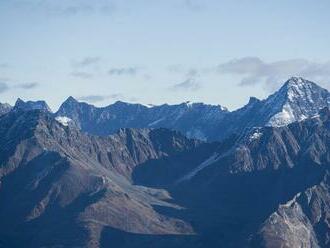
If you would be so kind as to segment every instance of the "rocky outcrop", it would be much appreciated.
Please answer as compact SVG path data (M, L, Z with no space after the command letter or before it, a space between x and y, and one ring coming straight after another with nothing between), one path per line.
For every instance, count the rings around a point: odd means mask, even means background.
M19 110L23 111L22 110L26 111L31 110L40 110L48 112L51 112L51 110L50 108L45 101L40 100L36 101L26 101L26 102L19 98L18 98L13 108L15 111Z
M0 103L0 116L5 114L9 112L12 108L13 107L8 104L4 103Z
M292 199L285 203L280 205L276 212L272 213L268 219L263 223L254 241L254 245L265 247L328 247L330 242L330 228L329 224L330 208L329 175L327 173L323 181L320 183L312 187L301 193L299 193Z

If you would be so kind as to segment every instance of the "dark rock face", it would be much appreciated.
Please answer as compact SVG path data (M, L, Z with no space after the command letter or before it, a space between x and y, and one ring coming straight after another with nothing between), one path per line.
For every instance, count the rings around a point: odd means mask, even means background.
M38 110L46 111L47 112L51 112L51 110L45 101L24 101L19 98L18 98L15 104L13 109L17 111Z

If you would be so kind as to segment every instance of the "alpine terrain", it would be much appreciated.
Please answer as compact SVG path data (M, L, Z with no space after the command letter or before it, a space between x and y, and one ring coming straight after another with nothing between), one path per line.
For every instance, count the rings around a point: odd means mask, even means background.
M14 106L0 103L0 247L109 247L124 248L153 247L169 248L176 247L198 248L219 247L263 247L267 248L284 247L330 247L330 93L316 84L302 78L292 77L279 90L263 100L252 98L246 106L230 112L224 106L185 102L181 104L153 106L118 102L105 107L97 107L70 97L61 105L58 111L52 112L45 101L24 101L19 98Z

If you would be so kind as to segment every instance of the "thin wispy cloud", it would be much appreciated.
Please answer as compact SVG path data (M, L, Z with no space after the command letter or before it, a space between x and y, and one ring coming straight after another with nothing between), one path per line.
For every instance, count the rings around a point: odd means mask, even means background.
M81 60L73 62L73 66L76 67L81 68L88 67L93 65L97 65L101 60L101 59L102 58L94 56L96 57L86 57L81 59Z
M194 66L195 67L190 66L186 66L178 64L177 65L173 64L175 65L169 65L167 68L168 73L169 73L181 75L186 79L182 82L177 84L169 88L176 89L184 89L185 87L190 90L196 90L200 88L201 88L200 81L201 78L206 75L211 71L215 72L214 71L214 68L205 68Z
M203 70L205 69L194 67L185 66L180 64L174 64L166 67L167 71L170 73L179 74L183 74L189 76L196 76L198 74L200 74L205 71ZM192 74L193 74L195 75L191 75Z
M181 73L186 70L185 69L182 65L178 64L174 64L172 65L168 65L166 68L169 73Z
M186 73L187 77L191 78L195 78L199 76L199 74L200 74L198 70L194 68L189 69Z
M9 66L9 64L5 63L0 63L0 68L8 68Z
M14 86L15 88L24 89L33 89L38 87L39 85L39 83L35 82L26 82L28 83L24 83L18 84Z
M186 9L192 11L200 11L204 10L206 6L205 7L205 3L204 1L194 0L183 0L182 2L182 6Z
M39 86L39 83L35 82L30 82L14 84L5 82L0 82L0 93L3 93L10 90L15 89L19 89L28 90L36 88Z
M72 62L73 71L69 74L73 77L86 80L89 79L94 78L95 72L98 71L98 68L102 59L100 58L102 57L94 56L88 56L78 60L76 60Z
M201 88L200 84L197 82L195 78L188 78L182 82L175 84L170 87L170 90L179 91L184 90L195 91Z
M102 95L88 95L79 97L78 100L84 101L88 102L93 103L101 102L110 99L120 99L124 98L123 95L118 93L119 94Z
M8 89L9 91L9 87L8 84L4 82L0 82L0 93L3 93L7 91Z
M94 77L95 76L91 73L79 71L80 72L72 72L70 75L77 78L84 79L90 79Z
M170 70L176 73L184 74L185 80L176 84L172 85L169 89L175 91L186 90L191 91L195 91L201 88L200 82L199 81L200 75L199 71L195 68L185 69L184 67L180 66L176 66L174 67L169 67L169 71Z
M217 66L217 72L223 74L229 74L242 77L239 85L244 86L259 84L263 85L269 89L273 89L277 87L290 77L295 76L299 76L320 82L326 82L330 81L330 62L319 63L310 61L305 59L298 59L282 60L268 63L257 57L246 57L238 59L232 60Z
M118 68L111 68L108 70L108 74L112 76L134 76L138 73L139 69L136 67L120 67Z
M50 0L37 1L33 0L26 0L24 1L8 1L5 3L10 4L16 8L22 9L26 11L39 11L50 16L68 17L77 15L82 14L103 14L108 15L114 13L117 8L116 0L100 0L96 1L84 0L77 0L73 1L59 0L56 1Z

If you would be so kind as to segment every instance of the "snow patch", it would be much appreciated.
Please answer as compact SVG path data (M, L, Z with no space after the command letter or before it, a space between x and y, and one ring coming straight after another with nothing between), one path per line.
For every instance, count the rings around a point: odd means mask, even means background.
M150 104L139 104L145 107L150 108L156 107L156 105Z
M159 123L165 119L165 117L161 118L148 124L149 127L151 127Z
M194 107L192 106L196 103L189 101L185 102L185 103L189 108Z
M272 126L276 127L283 126L287 125L295 121L296 121L296 119L293 113L293 111L290 105L289 104L285 104L283 107L283 111L279 112L272 117L267 124L267 126Z
M59 116L54 119L64 126L68 126L69 125L69 121L70 122L73 120L68 117L64 116Z
M198 166L190 172L177 181L176 183L180 183L180 182L189 180L193 177L199 172L208 166L214 163L218 160L218 154L216 153L203 162Z
M221 111L227 111L229 110L225 107L220 105L218 105Z
M287 202L283 204L280 204L280 206L285 207L292 207L295 202L297 202L297 199L300 197L301 193L296 194L293 198L294 199L292 199Z
M313 119L320 118L320 114L317 114L313 116L310 118Z
M250 142L254 140L260 139L262 135L262 131L261 133L260 130L257 129L255 132L250 135L249 140Z

